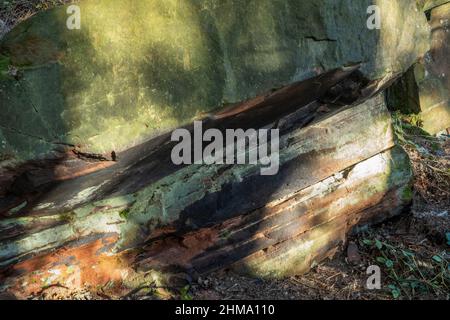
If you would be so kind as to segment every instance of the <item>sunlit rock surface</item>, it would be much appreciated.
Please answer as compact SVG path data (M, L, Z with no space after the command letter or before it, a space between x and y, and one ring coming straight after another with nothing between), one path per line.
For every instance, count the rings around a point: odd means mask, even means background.
M76 144L85 152L104 153L125 149L169 129L191 121L197 114L252 97L272 89L310 77L329 69L355 62L363 62L362 71L371 80L407 70L414 61L428 50L429 28L424 15L413 0L350 1L256 0L245 1L175 0L87 0L81 2L81 30L67 30L67 6L41 13L16 27L0 44L3 69L0 85L0 158L25 160L53 150L58 142ZM381 8L381 30L368 30L367 25L367 7L375 3Z
M422 10L426 11L441 5L445 4L449 2L449 0L417 0L418 5Z
M450 127L450 58L450 2L446 4L435 8L431 12L431 17L430 24L432 29L431 44L431 49L425 56L422 62L415 67L415 75L419 90L421 114L424 129L433 134L437 133Z

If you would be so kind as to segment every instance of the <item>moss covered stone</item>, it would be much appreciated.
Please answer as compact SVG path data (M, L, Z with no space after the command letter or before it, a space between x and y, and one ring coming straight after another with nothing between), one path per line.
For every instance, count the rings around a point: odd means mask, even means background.
M19 25L1 41L0 51L19 72L18 79L0 79L0 138L0 152L7 149L21 159L29 159L53 149L55 141L76 144L88 152L105 153L126 149L162 132L191 121L196 114L217 108L226 103L242 101L271 89L313 76L322 71L355 62L364 62L362 70L370 78L380 78L391 72L404 72L428 47L428 26L422 12L410 0L380 1L348 1L252 0L246 1L180 0L84 0L79 4L81 12L81 30L70 30L66 27L67 7L61 7L41 13ZM375 3L381 7L383 26L380 30L369 30L366 25L368 6Z

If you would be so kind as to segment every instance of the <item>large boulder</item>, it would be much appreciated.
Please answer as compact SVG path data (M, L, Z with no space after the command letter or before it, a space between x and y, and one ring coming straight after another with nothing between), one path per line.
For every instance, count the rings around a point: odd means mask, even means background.
M423 11L427 11L439 6L445 4L449 2L449 0L417 0L418 5Z
M191 121L197 114L250 98L275 88L308 78L336 67L362 61L362 73L371 80L406 71L428 48L429 27L424 16L413 1L405 0L360 1L334 0L307 1L291 0L212 1L106 0L85 1L79 4L81 11L81 30L68 30L67 25L67 6L41 13L21 24L3 39L0 45L2 72L0 83L0 160L28 160L49 152L63 144L75 145L86 153L103 153L124 150L169 129ZM367 26L367 8L374 3L380 7L381 29L370 30Z
M4 165L0 169L0 291L8 290L26 298L41 286L62 285L75 289L83 285L96 288L115 282L121 290L139 286L147 275L157 278L180 272L193 276L228 267L268 277L277 277L304 272L338 250L349 233L400 213L411 203L411 170L407 155L395 146L394 132L383 94L387 86L429 49L429 26L414 0L349 1L257 0L250 1L176 0L87 0L81 2L81 30L66 29L67 7L45 12L21 24L0 43L3 70L0 82L0 124ZM170 129L181 125L191 134L196 130L192 120L201 116L205 128L216 128L223 133L228 129L279 129L279 170L276 176L262 176L259 165L199 164L176 165L170 158L175 143L170 138ZM368 6L378 4L381 16L381 29L368 29ZM237 154L245 156L246 151L236 147ZM236 102L235 106L223 109L225 104Z
M450 98L449 94L450 88L450 63L448 58L450 54L450 2L440 5L439 1L428 2L429 23L431 28L430 49L424 56L390 87L387 90L387 95L388 105L391 110L398 110L406 114L416 113L420 115L424 130L432 134L436 134L442 131L450 130Z

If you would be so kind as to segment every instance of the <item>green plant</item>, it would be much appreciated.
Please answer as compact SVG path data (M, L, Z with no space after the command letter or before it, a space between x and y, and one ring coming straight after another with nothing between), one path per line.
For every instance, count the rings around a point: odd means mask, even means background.
M416 252L400 247L378 239L362 239L361 244L370 250L371 256L375 257L375 262L381 266L389 281L387 288L394 299L400 298L404 296L410 299L416 295L431 294L438 296L447 296L450 288L450 277L449 262L442 254L436 254L430 257L424 257Z
M191 286L187 285L186 286L180 289L180 296L181 300L187 300L185 301L193 300L193 298L189 292L190 291L190 287Z
M232 234L230 230L227 229L225 230L220 234L220 238L227 239L232 235L230 234Z

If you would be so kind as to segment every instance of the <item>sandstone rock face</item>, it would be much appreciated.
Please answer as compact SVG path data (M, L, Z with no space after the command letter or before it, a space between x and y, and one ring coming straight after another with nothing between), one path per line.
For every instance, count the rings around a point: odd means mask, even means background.
M398 214L410 203L412 192L410 185L412 174L408 157L403 150L395 146L390 116L382 92L353 106L343 106L303 128L296 120L297 114L288 114L279 121L284 124L280 131L280 173L275 176L260 176L258 166L192 165L170 172L156 182L145 181L164 167L163 158L154 153L146 158L137 157L135 164L126 170L119 166L102 172L63 182L38 197L37 202L27 197L27 202L9 211L0 223L0 292L7 289L19 297L27 297L44 285L60 284L75 289L83 285L94 288L115 281L115 290L130 290L148 281L163 285L173 272L187 272L191 275L202 275L217 269L228 267L262 277L274 278L302 273L339 250L348 233ZM87 183L97 179L111 186L124 186L129 193L106 196L101 186L88 187ZM126 171L143 177L145 184L135 192L130 192L129 185L138 181L131 176L120 176ZM79 191L57 211L52 210L60 196L71 190ZM94 192L102 195L98 201L88 201ZM259 115L244 113L245 122ZM274 110L281 110L286 101L281 101ZM67 207L78 201L79 205L71 209ZM157 162L157 171L148 165ZM305 112L308 107L304 106L300 111Z
M167 130L188 122L199 113L253 97L266 91L304 79L333 68L355 62L363 62L362 71L371 80L407 70L414 61L428 50L429 27L423 14L414 1L406 0L330 0L310 1L296 0L202 1L116 0L81 0L81 30L69 30L66 26L67 6L41 13L20 25L4 38L0 45L1 64L5 66L0 81L0 160L10 159L25 160L50 152L61 143L77 145L85 152L100 153L123 150ZM381 30L368 30L367 25L367 7L373 4L380 6Z
M426 11L434 8L441 5L445 4L449 2L449 0L418 0L417 2L419 7L423 10Z
M432 29L431 38L431 49L425 56L422 62L415 67L415 77L418 84L420 100L421 115L423 122L424 129L430 133L435 134L450 127L450 59L450 2L444 5L436 7L431 11L431 17L430 24Z

